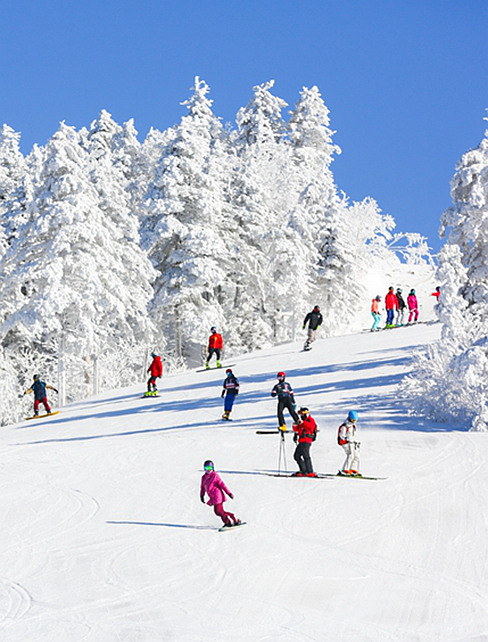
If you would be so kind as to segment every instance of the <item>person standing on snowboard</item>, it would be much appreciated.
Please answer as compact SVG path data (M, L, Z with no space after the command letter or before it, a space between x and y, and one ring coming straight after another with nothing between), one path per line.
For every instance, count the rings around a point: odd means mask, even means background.
M301 407L298 412L302 423L293 425L294 436L294 440L297 445L294 455L294 458L299 467L299 471L293 475L299 476L318 477L314 472L310 455L310 449L311 445L316 438L317 429L317 425L310 413L309 409L305 407Z
M51 414L51 409L47 399L47 395L46 390L50 389L57 393L58 393L57 389L47 384L41 380L40 376L36 374L33 377L33 383L31 387L23 393L25 394L34 393L34 415L35 417L39 416L39 411L38 411L40 403L43 403L47 414Z
M316 305L311 312L308 313L305 318L303 324L303 328L304 330L308 322L308 330L307 339L304 345L304 350L309 350L311 345L315 340L317 331L320 327L323 321L323 318L318 305Z
M219 368L221 367L220 359L223 346L223 339L221 334L217 333L216 327L211 327L211 334L208 343L208 354L205 366L208 370L210 367L210 360L215 353L216 359L216 367Z
M295 402L293 390L290 384L285 381L287 375L283 372L278 372L277 376L278 382L273 388L271 394L272 397L278 397L277 415L278 417L279 430L286 431L286 425L283 412L286 407L293 419L296 424L300 424L301 420L298 415L295 409Z
M147 382L147 394L156 395L158 391L156 384L156 379L161 377L163 372L163 366L161 357L155 353L151 353L152 361L147 371L150 375L150 376Z
M226 500L225 494L233 500L234 497L220 477L215 471L213 462L207 459L204 463L204 474L201 479L200 492L200 501L205 504L205 493L209 498L207 504L214 507L214 513L222 519L224 526L229 527L242 523L234 514L225 511L223 504Z
M239 391L239 382L236 376L234 375L232 370L229 367L226 371L226 378L223 383L223 388L221 396L224 398L224 414L222 415L222 419L229 420L230 416L234 403Z

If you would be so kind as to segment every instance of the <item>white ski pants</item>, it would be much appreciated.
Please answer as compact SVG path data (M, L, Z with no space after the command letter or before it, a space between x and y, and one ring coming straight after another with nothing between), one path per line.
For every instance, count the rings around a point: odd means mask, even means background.
M355 442L348 442L342 446L346 454L346 458L344 462L342 470L346 471L353 470L359 472L360 461L359 448L359 443Z

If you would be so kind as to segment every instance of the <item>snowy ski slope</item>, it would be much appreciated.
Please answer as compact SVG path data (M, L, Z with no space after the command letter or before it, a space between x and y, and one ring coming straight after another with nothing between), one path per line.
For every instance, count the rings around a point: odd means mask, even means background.
M0 432L2 524L0 555L0 640L9 642L270 641L440 641L488 640L488 471L488 435L464 432L409 417L406 405L395 398L395 386L409 369L413 349L438 338L439 325L422 325L373 334L366 333L317 341L310 353L300 352L301 343L280 346L234 360L242 388L230 423L220 421L222 371L184 373L162 379L160 398L141 399L144 387L114 391L65 408L58 417L6 427ZM285 370L301 405L309 405L321 429L311 454L317 472L335 472L343 462L343 451L335 443L336 428L351 407L360 411L363 474L384 475L385 481L338 479L281 479L265 474L278 469L279 435L256 435L256 429L276 428L276 402L269 397L278 370ZM236 498L228 504L247 525L226 533L218 533L219 519L198 500L202 461L211 457ZM294 471L292 436L287 435L287 467Z

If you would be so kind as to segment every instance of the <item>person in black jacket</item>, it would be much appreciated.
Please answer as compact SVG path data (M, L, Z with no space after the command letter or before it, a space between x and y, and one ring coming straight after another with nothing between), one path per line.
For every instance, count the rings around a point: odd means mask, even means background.
M230 416L233 406L235 400L238 394L239 390L239 381L230 368L226 369L226 378L223 383L222 397L224 398L224 411L222 418L226 420L230 420Z
M38 416L38 410L40 403L44 403L43 404L46 410L47 414L51 414L51 409L48 402L47 398L46 389L51 389L57 393L58 391L53 387L49 385L42 381L39 375L34 375L33 380L34 380L32 385L29 389L24 392L24 395L33 392L34 394L34 417Z
M318 305L316 305L311 312L308 313L305 318L303 324L303 328L304 330L308 322L308 330L307 339L304 345L304 350L311 350L311 344L316 338L316 334L322 323L323 318Z

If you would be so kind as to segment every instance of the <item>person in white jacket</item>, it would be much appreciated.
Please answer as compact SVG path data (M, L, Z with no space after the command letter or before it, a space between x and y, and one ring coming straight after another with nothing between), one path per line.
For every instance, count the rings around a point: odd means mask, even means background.
M343 447L346 457L340 474L347 475L359 475L360 459L359 451L360 447L357 436L357 427L356 423L358 418L358 413L355 411L350 411L346 420L338 427L338 444Z

